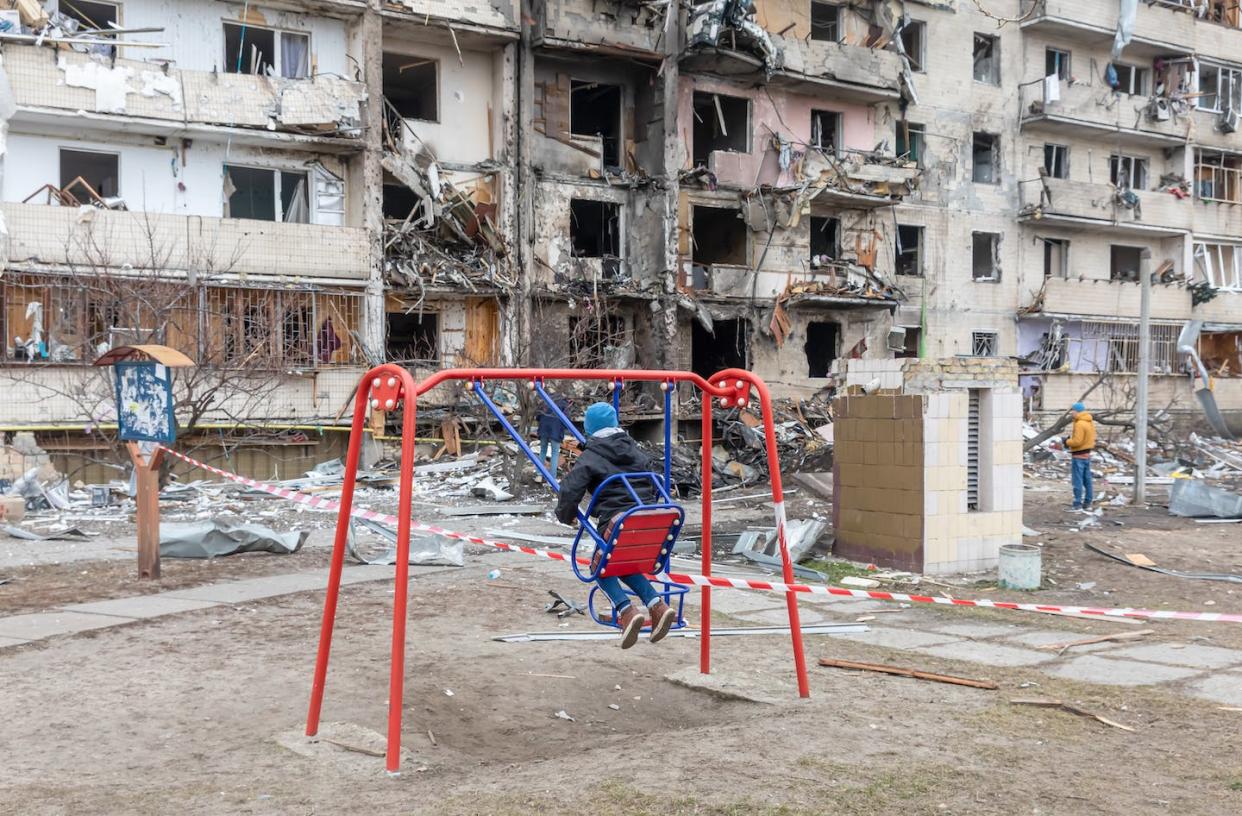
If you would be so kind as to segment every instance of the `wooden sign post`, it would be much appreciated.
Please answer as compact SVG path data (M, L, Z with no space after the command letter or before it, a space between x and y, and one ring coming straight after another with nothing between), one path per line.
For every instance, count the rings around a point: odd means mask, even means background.
M159 468L163 456L163 448L156 446L149 455L144 455L139 442L129 441L127 445L136 473L136 506L139 579L152 580L161 578L160 545Z
M176 440L172 368L194 366L193 361L174 349L158 345L134 345L111 349L95 361L94 365L113 367L117 413L118 435L126 444L135 471L139 579L158 580L161 574L160 555L159 472L165 445L171 445Z

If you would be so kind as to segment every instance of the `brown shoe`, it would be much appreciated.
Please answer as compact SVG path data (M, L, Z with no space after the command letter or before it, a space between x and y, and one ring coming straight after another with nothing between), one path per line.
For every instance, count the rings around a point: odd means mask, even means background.
M666 603L662 600L657 600L648 609L652 624L649 639L654 643L659 641L666 636L676 621L676 612Z
M638 612L632 603L621 611L618 616L618 622L622 631L621 648L626 649L631 648L636 642L643 627L647 622L645 616Z

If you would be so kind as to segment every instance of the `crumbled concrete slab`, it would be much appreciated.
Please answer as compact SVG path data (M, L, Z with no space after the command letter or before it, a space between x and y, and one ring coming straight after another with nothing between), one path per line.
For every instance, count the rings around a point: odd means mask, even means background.
M162 594L155 594L70 605L61 608L70 611L135 619L145 619L218 606L213 602L191 600L167 596Z
M744 612L735 614L737 618L745 621L775 625L788 625L789 621L788 609L782 606L778 609L761 610ZM826 617L814 610L799 607L799 621L803 624L821 623Z
M1114 650L1110 655L1143 661L1171 665L1187 666L1206 669L1222 668L1227 666L1242 665L1242 651L1194 644L1145 643Z
M931 627L932 631L968 638L989 638L1019 632L1020 628L1015 625L973 623L967 622Z
M321 722L316 737L307 737L301 728L276 735L276 743L296 754L350 775L367 776L380 776L385 774L386 737L375 731L350 722ZM403 746L400 750L400 768L402 773L426 771L426 764L416 763L416 757Z
M948 635L911 629L902 629L874 626L869 632L854 634L832 635L834 637L866 643L894 649L911 649L942 644L957 643L957 639Z
M1085 655L1046 670L1050 674L1067 679L1105 685L1132 686L1153 685L1187 678L1199 673L1193 669L1160 665L1093 655Z
M1184 688L1194 696L1231 706L1242 706L1242 672L1218 672L1204 678L1188 683Z
M134 622L135 619L64 611L12 616L0 619L0 637L31 640L38 640L59 635L70 634Z
M917 651L948 659L961 660L999 667L1031 666L1055 660L1055 655L1006 645L976 641L964 641L955 643L916 649Z
M0 648L5 648L11 646L20 645L31 642L27 639L6 637L0 637Z
M706 693L712 696L723 699L773 705L788 701L790 696L787 684L764 674L743 674L717 671L710 674L702 674L697 667L690 666L666 675L664 679L679 686Z
M1053 630L1032 630L1004 638L1004 640L1030 646L1042 646L1054 644L1062 644L1085 638L1090 636L1073 632ZM1072 647L1066 654L1074 654L1091 652L1116 648L1120 644L1113 642L1103 642Z

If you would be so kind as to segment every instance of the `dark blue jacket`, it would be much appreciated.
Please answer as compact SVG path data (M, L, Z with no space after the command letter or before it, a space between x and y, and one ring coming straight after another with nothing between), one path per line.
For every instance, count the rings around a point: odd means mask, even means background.
M566 432L565 427L557 416L545 404L544 411L537 417L538 427L538 437L541 442L561 442ZM553 401L563 413L568 413L568 403L564 398L556 397Z

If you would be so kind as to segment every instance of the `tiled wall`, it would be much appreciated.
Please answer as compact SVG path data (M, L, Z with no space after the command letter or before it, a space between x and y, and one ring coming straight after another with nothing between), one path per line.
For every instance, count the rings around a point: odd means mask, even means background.
M836 552L845 557L932 574L995 569L1001 544L1020 542L1022 525L1022 403L1011 361L962 358L945 360L850 360L847 381L853 385L879 379L883 388L904 388L906 394L843 396L834 401L834 520L837 533ZM979 490L977 510L967 506L969 392L972 388L979 390Z

